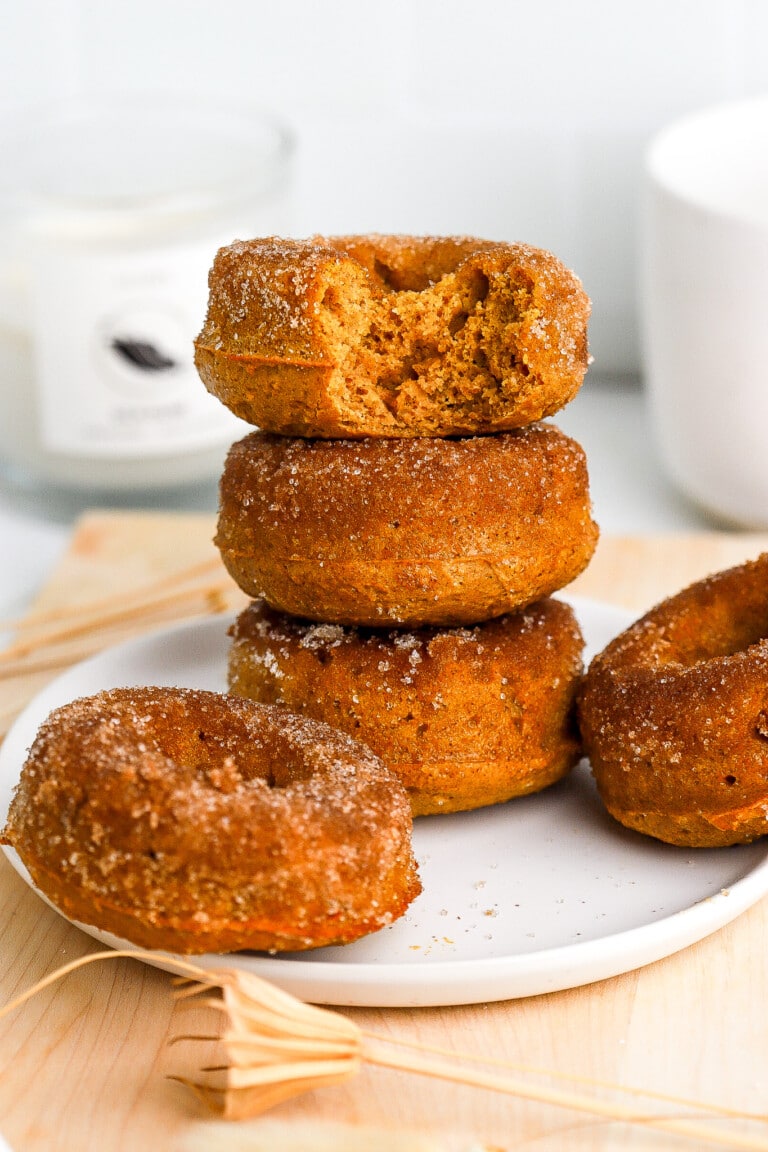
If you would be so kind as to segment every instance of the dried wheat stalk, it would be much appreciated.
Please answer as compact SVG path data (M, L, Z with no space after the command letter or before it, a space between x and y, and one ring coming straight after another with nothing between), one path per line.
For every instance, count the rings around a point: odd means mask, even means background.
M140 609L143 604L152 605L165 592L178 589L184 585L203 580L209 583L212 576L222 577L222 566L218 557L210 559L164 575L128 592L103 597L80 605L36 610L29 613L22 618L0 621L0 631L22 634L42 631L42 635L35 638L30 645L35 646L55 640L61 626L66 631L84 616L95 619L88 622L87 627L98 626L99 618L110 618L115 612L119 615L128 607ZM31 642L19 641L6 650L19 656ZM44 629L52 627L47 636Z
M204 1003L221 1011L225 1025L220 1036L179 1036L176 1041L220 1041L228 1058L225 1064L200 1069L201 1079L186 1083L213 1109L228 1119L251 1118L290 1098L316 1088L340 1083L354 1077L364 1063L493 1091L687 1138L700 1146L768 1152L768 1138L741 1131L726 1132L712 1124L712 1118L765 1122L768 1118L723 1107L542 1070L535 1073L653 1101L689 1114L651 1113L636 1104L632 1106L579 1092L559 1090L508 1074L512 1070L530 1075L534 1070L445 1051L363 1031L353 1021L339 1013L304 1003L251 973L229 968L205 970L183 959L168 959L183 977L178 997L205 995ZM67 974L92 962L122 957L153 959L151 952L111 951L88 954L52 973L0 1010L0 1019ZM476 1067L493 1063L506 1074Z
M211 581L212 564L205 564L179 572L133 592L66 609L33 614L17 622L7 621L0 627L13 630L23 636L0 653L0 674L7 676L28 668L27 660L49 650L67 647L85 637L87 643L97 643L105 630L117 628L121 631L155 622L157 618L168 619L226 611L237 592L232 581L223 576Z
M223 613L235 609L243 598L231 580L222 571L220 562L216 559L198 564L161 578L133 591L76 606L33 613L21 620L0 622L0 631L14 630L18 638L0 653L0 682L57 671L92 655L106 646L130 638L150 629L187 619ZM0 737L7 732L20 707L0 717Z

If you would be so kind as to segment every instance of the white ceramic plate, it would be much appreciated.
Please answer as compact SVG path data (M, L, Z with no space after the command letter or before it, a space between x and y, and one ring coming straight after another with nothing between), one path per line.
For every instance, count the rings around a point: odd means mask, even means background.
M568 779L538 795L470 813L417 819L413 838L425 890L399 922L351 945L277 957L245 953L197 958L203 967L233 965L254 971L304 999L328 1004L407 1007L485 1002L550 992L607 978L670 955L726 924L768 891L768 842L728 849L691 851L667 846L625 830L607 816L596 795L588 765L582 764ZM4 817L27 750L41 721L53 708L76 697L116 686L148 684L224 689L228 620L216 618L123 644L70 669L41 692L19 718L0 749L0 814ZM588 643L588 657L630 622L626 613L601 603L572 599ZM92 936L111 946L131 947L111 936L80 924ZM32 882L15 853L7 853L28 884ZM164 967L164 954L157 953L157 966Z

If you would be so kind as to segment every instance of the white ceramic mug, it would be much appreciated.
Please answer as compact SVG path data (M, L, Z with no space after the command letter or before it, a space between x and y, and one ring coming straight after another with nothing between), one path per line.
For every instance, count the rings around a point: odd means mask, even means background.
M662 460L674 481L690 498L725 521L753 528L768 528L768 97L719 106L673 124L654 140L648 153L643 245L642 292L645 364L653 420Z

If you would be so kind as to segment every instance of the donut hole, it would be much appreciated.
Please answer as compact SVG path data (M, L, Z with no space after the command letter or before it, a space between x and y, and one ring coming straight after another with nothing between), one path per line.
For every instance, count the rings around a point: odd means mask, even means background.
M733 657L745 652L755 645L760 643L766 637L759 635L744 635L734 636L725 635L714 638L717 640L704 646L693 643L689 649L678 650L677 657L681 663L687 666L693 666L703 664L712 660Z
M421 292L430 287L433 282L427 273L412 265L403 264L399 267L375 257L373 264L373 274L380 285L392 292L401 292L406 291Z
M295 755L274 755L271 748L255 742L247 725L235 713L223 712L221 716L206 716L205 725L190 723L190 718L180 713L168 716L169 722L162 722L165 718L158 717L152 727L152 743L159 754L177 766L180 772L189 773L214 791L225 795L233 793L248 783L260 780L270 788L283 787L296 777Z
M740 654L768 639L768 611L740 613L738 607L730 603L726 605L715 605L714 609L697 621L692 613L683 614L678 623L665 629L664 645L667 649L667 657L662 662L675 662L687 667L693 667L715 659L732 657Z
M451 238L444 238L437 243L429 242L383 252L372 251L368 245L350 244L346 249L366 267L377 286L391 293L422 293L454 275L471 253L472 246ZM479 296L483 291L481 272L477 279Z
M723 783L729 787L733 787L737 782L737 778L731 774L727 774L723 779Z

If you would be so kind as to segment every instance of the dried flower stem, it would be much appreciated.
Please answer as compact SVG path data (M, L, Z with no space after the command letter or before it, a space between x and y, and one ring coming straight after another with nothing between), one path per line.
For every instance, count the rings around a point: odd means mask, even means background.
M133 606L152 605L165 591L215 575L221 575L222 566L219 558L212 558L153 580L131 591L100 598L81 605L37 610L18 619L0 621L0 632L12 631L18 633L35 631L64 622L66 627L70 626L74 615L79 618L84 614L93 617L109 616L123 611L127 604ZM39 642L48 643L56 634L55 629L49 637L43 636ZM8 651L16 652L22 645L13 645Z
M641 1112L637 1108L574 1092L568 1092L464 1065L471 1061L578 1082L618 1092L629 1093L708 1114L763 1121L765 1117L603 1082L488 1060L362 1031L352 1020L339 1013L304 1003L249 972L226 968L206 970L178 957L167 957L167 963L184 975L185 986L175 993L180 998L220 989L223 999L204 998L203 1003L222 1012L227 1025L220 1036L179 1036L176 1041L221 1041L229 1063L201 1069L202 1082L184 1081L207 1103L230 1119L252 1117L295 1095L350 1079L364 1063L499 1092L525 1100L541 1102L602 1118L671 1133L703 1144L752 1152L768 1152L768 1138L744 1133L725 1133L703 1122L700 1116L657 1115ZM56 970L1 1009L0 1019L64 976L92 962L122 957L157 960L157 953L127 950L90 953Z
M104 598L85 604L37 612L19 620L0 621L0 631L14 631L21 637L0 653L0 682L54 673L96 653L108 644L131 638L151 628L192 618L212 615L235 610L241 594L228 577L212 580L212 575L221 575L221 561L210 559L146 584L138 590ZM0 715L0 741L4 737L31 694L31 687L25 697L23 689L17 706Z
M230 609L236 589L228 579L187 588L181 587L161 595L141 596L133 603L123 601L107 610L95 613L91 607L76 609L76 619L60 614L59 618L67 622L45 632L15 643L0 653L0 679L7 679L60 668L92 654L105 644L105 632L111 633L110 640L132 635L140 628L196 616L222 613Z
M647 1099L697 1112L705 1111L714 1115L763 1123L768 1122L768 1113L747 1112L712 1103L703 1104L699 1101L651 1090L619 1085L614 1082L592 1077L521 1064L485 1055L481 1056L465 1052L458 1053L454 1050L398 1037L389 1037L363 1030L363 1037L381 1043L390 1043L400 1048L405 1048L450 1059L460 1059L464 1062L479 1064L575 1084L612 1091L619 1091L623 1094Z
M58 968L0 1008L0 1020L8 1015L38 994L73 972L94 962L117 958L132 958L151 961L158 958L156 953L128 950L108 950L84 955ZM198 966L173 957L168 960L181 971L189 973L199 980L207 978L208 973Z
M433 1062L420 1057L398 1053L387 1056L365 1049L362 1058L368 1063L414 1073L469 1086L485 1088L527 1100L546 1103L610 1120L645 1126L721 1147L766 1152L768 1143L765 1138L735 1133L725 1134L693 1119L639 1113L638 1110L619 1104L536 1085L485 1072L457 1068L442 1062ZM707 1105L695 1105L700 1112L710 1111ZM744 1118L743 1114L729 1113L734 1117ZM624 1091L621 1086L615 1085L613 1090Z
M0 680L5 680L62 667L93 654L104 647L106 643L135 636L138 631L164 623L168 623L202 615L214 615L226 611L228 606L217 590L209 590L201 600L200 593L196 595L193 602L191 597L165 605L155 605L152 609L133 614L125 613L119 618L110 622L108 637L106 633L107 626L100 626L81 639L68 642L63 638L55 644L40 647L26 655L17 659L6 658L5 654L0 654Z

